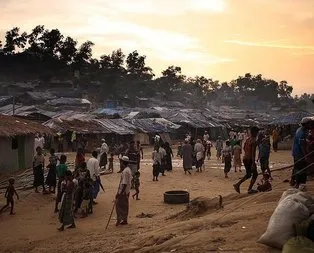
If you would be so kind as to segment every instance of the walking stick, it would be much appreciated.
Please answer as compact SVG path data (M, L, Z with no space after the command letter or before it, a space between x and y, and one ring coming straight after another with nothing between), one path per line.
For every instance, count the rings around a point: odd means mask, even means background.
M116 199L115 199L111 212L106 226L105 229L106 231L108 227L111 220L112 215L116 204Z
M106 224L105 231L107 229L111 220L112 216L116 203L117 200L115 195L115 198L113 206L108 220L107 225ZM120 192L119 191L119 190L122 178L120 178L120 180L116 195Z

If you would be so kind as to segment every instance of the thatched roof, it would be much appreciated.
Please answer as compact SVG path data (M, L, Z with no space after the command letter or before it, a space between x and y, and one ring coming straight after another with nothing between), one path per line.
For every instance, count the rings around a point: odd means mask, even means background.
M11 137L11 136L26 135L30 135L38 133L45 134L53 134L52 130L37 123L19 118L11 116L4 115L0 115L0 136Z

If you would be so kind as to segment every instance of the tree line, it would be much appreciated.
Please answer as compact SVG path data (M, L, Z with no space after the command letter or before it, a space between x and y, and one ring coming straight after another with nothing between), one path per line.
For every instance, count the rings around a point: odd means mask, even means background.
M139 97L153 97L158 95L165 99L182 101L197 105L204 105L210 101L232 104L241 104L249 97L258 100L275 104L283 101L294 102L303 107L308 99L313 99L313 95L305 94L299 97L292 98L293 87L283 80L279 82L266 78L259 74L255 75L248 73L229 82L221 82L202 76L188 77L183 74L180 66L170 66L161 72L161 76L156 78L153 69L146 64L146 56L141 54L136 50L126 55L120 48L108 54L103 54L99 59L93 58L93 50L94 42L86 41L79 45L77 41L71 37L63 35L58 29L47 29L42 25L37 25L29 34L15 27L6 32L4 41L0 43L0 71L2 79L8 81L28 81L39 80L43 85L53 79L64 80L71 80L82 89L87 88L94 90L95 100L100 101L107 99L118 99L127 96L130 100Z

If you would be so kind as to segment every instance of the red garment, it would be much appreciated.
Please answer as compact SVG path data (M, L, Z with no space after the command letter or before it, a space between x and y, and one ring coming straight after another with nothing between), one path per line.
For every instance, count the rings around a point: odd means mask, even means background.
M77 154L76 158L75 163L76 166L80 166L81 164L85 162L85 156L82 154Z

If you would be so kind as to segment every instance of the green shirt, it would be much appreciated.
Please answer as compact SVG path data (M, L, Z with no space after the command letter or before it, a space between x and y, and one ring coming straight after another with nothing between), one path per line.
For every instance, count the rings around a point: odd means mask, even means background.
M60 179L60 177L64 177L65 173L68 169L66 164L59 164L56 169L57 173L57 175Z

